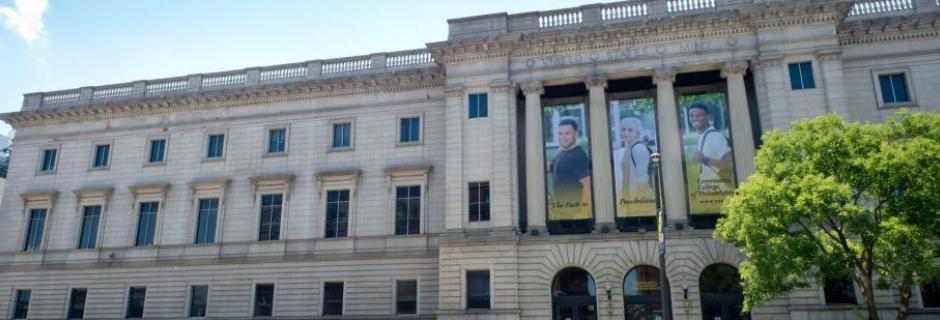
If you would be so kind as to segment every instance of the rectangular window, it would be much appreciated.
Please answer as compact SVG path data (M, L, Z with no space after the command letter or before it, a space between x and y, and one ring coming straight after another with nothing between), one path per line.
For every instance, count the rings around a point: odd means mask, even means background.
M842 278L844 279L825 280L824 285L824 290L825 300L827 305L836 304L856 304L855 292L852 279L850 278Z
M40 171L43 172L50 172L55 170L56 168L57 153L57 149L47 149L43 150L43 154L41 166Z
M159 202L141 202L139 205L139 216L137 230L137 235L135 245L138 246L150 246L154 243L157 215L159 208Z
M395 235L419 234L420 219L421 186L400 186L396 188L395 219Z
M275 284L257 284L255 288L255 294L253 316L258 317L269 317L273 315Z
M280 193L275 195L262 195L261 200L259 234L258 241L279 240L282 200L283 197Z
M489 182L476 182L474 183L470 183L469 188L469 221L489 221L490 219Z
M343 306L344 284L343 282L328 282L324 284L323 316L332 315L343 315Z
M352 124L348 122L343 123L334 123L333 125L332 142L331 147L334 149L348 148L352 146L351 145Z
M108 166L109 161L110 149L110 145L104 144L106 145L97 145L95 148L95 152L93 164L93 168L103 168Z
M410 117L406 118L400 118L400 143L415 143L420 142L420 117Z
M802 62L800 63L792 63L788 64L791 87L792 90L810 89L815 88L815 85L811 62Z
M12 319L26 319L28 315L31 295L31 290L16 290L14 306Z
M146 294L146 287L132 287L129 289L129 293L125 318L142 318L144 313L145 302Z
M487 93L482 93L480 94L469 94L469 118L484 118L488 116L488 108Z
M325 237L327 238L346 237L348 228L349 198L349 190L333 190L327 191L326 214L326 224Z
M208 285L196 285L191 287L190 297L189 312L189 317L206 317L207 312L208 290Z
M79 240L78 249L90 249L96 247L96 241L102 206L98 205L93 206L84 206L79 236Z
M906 78L904 73L900 73L896 74L878 75L883 103L887 104L911 102L907 86Z
M217 225L219 202L219 198L210 198L206 199L199 199L197 218L197 223L195 243L198 244L208 244L215 243L215 237Z
M275 154L279 153L283 153L286 151L287 135L287 129L283 128L273 129L269 130L268 149L268 153Z
M166 139L160 139L156 140L150 140L150 146L148 162L152 164L157 163L162 163L165 161L166 147Z
M87 289L83 288L72 288L70 294L67 315L67 319L83 319L84 317L85 305L87 293Z
M417 314L417 280L398 280L396 283L396 314L405 315L412 314Z
M207 154L206 159L219 159L223 157L224 151L225 135L221 134L217 134L215 135L209 135L208 139Z
M43 234L45 226L45 221L47 213L47 209L31 209L29 218L24 246L24 251L37 251L41 249Z
M480 271L466 271L466 286L467 290L466 294L467 300L467 309L490 309L490 276L488 270L484 270Z

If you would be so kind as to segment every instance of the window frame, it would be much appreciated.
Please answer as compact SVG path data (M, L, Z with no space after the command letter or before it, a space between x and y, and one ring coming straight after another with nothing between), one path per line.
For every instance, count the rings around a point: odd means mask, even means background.
M9 308L9 319L30 319L30 312L34 309L31 308L33 295L33 288L13 288L12 301ZM20 292L27 291L29 292L29 298L26 304L26 315L21 318L16 317L17 306L20 300L19 298Z
M229 181L228 179L222 179L220 180L206 180L194 182L190 184L192 191L192 208L195 208L194 213L191 219L189 234L193 245L213 245L221 242L223 231L220 227L223 223L225 215L225 197L227 192ZM215 242L203 244L196 243L196 237L198 232L199 206L199 199L217 198L219 202L216 219L216 231L214 236Z
M253 227L254 235L251 239L256 242L268 242L283 241L288 239L288 229L284 227L289 225L289 216L291 187L294 177L293 175L277 176L256 176L249 178L252 184L252 210L254 210L255 224ZM281 195L281 208L279 220L279 232L277 240L260 240L261 222L262 197L265 195L277 195Z
M326 149L330 152L337 151L341 151L354 150L355 146L355 136L356 126L354 118L340 118L330 120L328 128L329 132L328 148ZM335 126L343 124L347 124L350 126L349 135L349 145L347 146L335 147L333 143L335 139Z
M263 192L258 195L257 207L258 216L257 220L258 224L256 241L260 242L269 241L277 241L284 240L283 233L284 235L284 223L286 200L286 196L284 193L272 192ZM280 196L280 203L278 206L279 211L277 220L278 224L278 233L276 239L270 235L272 234L269 230L267 239L262 239L263 215L264 205L263 200L265 196Z
M24 205L20 224L23 228L20 232L20 236L18 240L18 252L23 253L38 253L46 250L48 243L48 237L51 227L49 222L54 212L55 202L58 196L58 192L48 192L44 193L26 193L21 195L24 201ZM27 242L27 235L31 214L31 210L40 209L46 210L46 215L43 228L43 233L39 248L33 251L26 251L25 249Z
M489 98L488 92L483 91L481 92L471 92L467 94L467 111L468 119L472 120L475 119L481 119L489 117ZM473 106L474 97L476 97L479 104L479 95L484 97L483 102L484 100L484 113L482 116L480 113L479 105L477 107L477 113L475 114L472 112L474 111Z
M396 116L396 123L395 121L396 132L395 139L397 147L412 146L424 145L425 135L425 120L423 112L413 112L411 113L403 113ZM411 119L414 118L418 119L418 139L413 141L403 142L401 140L401 124L404 119Z
M91 143L91 155L89 165L89 171L102 171L109 170L111 165L114 151L114 145L113 141L102 140ZM103 166L96 166L97 156L99 146L107 146L108 148L106 162Z
M355 217L357 209L357 187L361 171L357 170L351 170L347 171L327 171L315 173L317 196L319 201L315 201L314 212L321 212L325 214L317 216L314 228L315 237L326 238L326 225L327 221L325 213L327 209L326 201L328 191L345 190L349 190L349 202L347 228L347 237L356 237L356 221Z
M819 287L820 299L823 306L856 306L860 304L861 298L859 289L852 278L853 277L849 277L841 280L847 280L851 286L854 302L829 302L826 296L826 281L828 280L823 280ZM838 280L830 280L833 281L840 281Z
M61 158L61 145L57 144L55 145L48 145L40 146L36 162L37 164L36 168L35 175L41 175L56 174ZM45 154L47 150L55 152L52 168L48 170L43 170L43 166L45 161Z
M347 314L346 306L347 296L348 291L346 286L347 282L345 279L328 279L330 280L325 280L320 283L320 297L320 317L341 317ZM341 309L339 315L326 314L326 302L327 298L326 289L326 285L329 283L338 283L342 285Z
M93 201L89 201L89 203L80 203L79 208L79 220L80 220L78 232L78 240L76 245L76 249L81 250L93 250L101 247L100 238L101 240L103 226L102 224L105 208L104 204ZM83 248L82 246L83 242L83 233L85 226L85 210L90 207L99 207L98 218L95 233L94 243L91 247Z
M187 319L204 319L209 317L209 305L212 288L208 283L199 282L197 283L188 283L187 287L186 306L184 312L183 317ZM193 297L193 289L198 286L206 286L205 316L200 317L196 316L191 316Z
M151 136L146 139L145 147L147 151L144 156L143 162L145 167L163 166L167 164L169 153L169 135L161 135L157 136ZM163 149L163 156L161 161L157 162L152 162L151 159L153 152L153 141L164 140Z
M123 314L125 319L141 319L145 318L146 312L147 295L149 294L149 290L147 290L147 286L135 286L131 285L133 286L128 286L126 290L124 290L125 294L124 305L124 310ZM143 301L141 308L141 317L129 317L130 310L131 298L131 291L136 288L143 288L144 292Z
M477 224L481 224L490 223L492 220L492 193L491 191L492 187L489 181L471 181L467 183L467 210L465 211L467 215L465 220L469 223ZM471 192L474 184L483 184L486 183L487 196L487 200L485 203L488 211L488 215L486 220L484 220L479 217L481 210L477 214L479 219L475 220L472 220L472 205L475 204L481 205L485 202L480 201L480 199L478 196L477 202L473 202L473 199L470 199L472 193Z
M803 60L788 62L787 65L788 80L790 80L790 91L811 90L816 89L819 87L816 81L815 77L816 71L815 69L817 64L812 62L814 61L810 59L808 60ZM790 70L790 65L796 65L799 72L800 88L793 88L793 74ZM812 81L812 87L807 87L806 82L807 78L804 74L803 65L808 63L810 72L809 75Z
M19 247L21 252L30 253L41 252L45 250L47 242L47 235L50 228L50 209L43 207L37 207L33 208L28 206L25 209L25 223L23 224L24 228L22 236L22 242ZM45 210L45 215L43 219L43 225L41 229L42 234L39 235L39 243L38 248L31 250L28 249L30 234L30 227L32 223L32 213L37 210Z
M493 298L494 294L494 275L492 268L484 267L467 267L462 271L461 284L462 310L492 310L494 307L494 302ZM476 308L478 307L471 308L469 304L470 296L470 285L468 277L471 272L487 272L488 280L488 307L482 308Z
M276 157L287 156L289 152L290 133L290 129L288 124L280 124L276 125L269 125L264 127L265 133L265 139L263 145L263 157ZM278 152L271 152L271 143L272 133L276 130L284 130L284 143L283 150Z
M195 218L193 236L193 244L198 245L208 245L215 244L219 242L218 236L219 232L219 223L221 219L222 205L222 197L212 197L209 196L205 197L195 197ZM214 226L212 234L212 242L199 242L200 236L199 231L202 211L201 204L203 200L214 200L216 201L215 216Z
M336 239L346 238L350 237L351 218L353 197L351 190L346 188L330 188L325 190L324 191L324 219L323 238ZM336 192L340 193L345 191L347 194L347 198L346 205L347 203L346 218L346 232L343 236L338 235L339 229L336 230L337 235L330 237L327 231L330 227L329 220L329 204L330 206L329 195L330 192ZM337 199L337 206L342 202Z
M89 291L87 287L68 287L67 296L67 302L65 306L65 319L84 319L88 304L87 305ZM82 318L77 318L69 317L69 314L72 308L73 298L73 292L76 290L85 290L85 300L83 303L82 314Z
M421 293L420 286L421 282L419 278L407 278L397 278L393 279L393 305L392 307L393 315L400 316L417 316L421 314L420 309L421 311ZM401 313L398 308L399 298L399 281L413 281L415 284L415 313Z
M277 282L272 280L271 281L265 280L261 280L252 282L250 297L251 307L248 311L248 315L253 318L259 318L257 317L268 318L272 318L276 317L277 284ZM255 316L255 310L257 306L257 289L259 285L272 285L271 304L271 316ZM208 305L208 299L207 301L207 307ZM208 315L208 308L207 313Z
M908 108L918 107L914 85L910 67L893 67L891 68L886 68L872 69L871 71L872 83L874 90L876 105L879 110L887 109ZM883 100L882 89L880 82L880 77L883 76L898 75L903 73L909 100L906 102L899 102L887 103Z
M431 166L426 166L395 168L386 168L387 198L387 203L386 212L391 215L387 223L387 234L395 237L406 236L412 236L426 234L428 222L429 176ZM404 235L396 235L396 201L397 187L402 186L414 186L419 185L421 189L421 195L419 217L419 232L416 234Z
M170 186L169 184L149 184L129 187L133 197L133 217L131 225L133 231L128 233L130 246L134 248L150 248L159 246L161 244L162 226L166 210L167 203L166 194ZM137 246L137 241L140 218L140 207L143 202L159 202L154 223L154 236L152 244L145 246Z
M229 137L228 130L215 130L213 131L209 131L204 134L204 139L202 151L203 152L201 157L203 162L209 162L224 161L227 156L227 148L229 144ZM221 155L217 157L209 157L209 154L211 139L212 136L223 136Z

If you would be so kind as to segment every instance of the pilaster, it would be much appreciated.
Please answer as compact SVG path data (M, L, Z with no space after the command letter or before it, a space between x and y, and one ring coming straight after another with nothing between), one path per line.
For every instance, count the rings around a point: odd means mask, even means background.
M511 181L513 164L511 155L515 153L512 146L513 136L511 128L511 114L514 110L514 98L515 88L508 82L503 81L491 83L489 88L490 112L493 123L493 135L500 138L494 139L492 157L493 168L490 194L492 202L491 218L493 228L510 229L513 225L512 215L514 206L512 205L511 196L514 192Z
M466 201L463 196L464 192L463 161L463 117L465 88L461 86L448 86L445 90L446 94L445 109L446 136L445 159L446 171L445 180L445 233L460 233L463 226L463 209Z
M521 89L525 95L526 125L525 147L526 159L527 220L529 233L536 234L546 229L546 201L545 178L546 164L542 146L544 142L542 130L542 113L541 96L544 92L544 88L539 80L520 84Z

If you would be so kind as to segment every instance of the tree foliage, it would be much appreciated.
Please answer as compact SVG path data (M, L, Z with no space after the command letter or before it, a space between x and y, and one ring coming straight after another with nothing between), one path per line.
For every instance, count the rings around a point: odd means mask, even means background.
M748 258L741 268L746 310L795 289L821 283L825 279L852 278L862 292L870 319L878 319L874 296L875 289L900 288L902 307L898 318L904 318L913 286L929 282L939 270L933 259L940 253L937 242L940 235L940 114L903 112L881 124L846 123L836 115L828 115L796 123L787 132L775 131L767 133L755 160L756 171L724 204L726 216L719 221L714 235L737 246Z

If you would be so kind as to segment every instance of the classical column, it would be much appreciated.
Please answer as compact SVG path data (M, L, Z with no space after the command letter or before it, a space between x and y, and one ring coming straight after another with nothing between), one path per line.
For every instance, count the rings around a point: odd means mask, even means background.
M615 221L613 191L609 129L610 127L608 117L605 90L607 86L607 79L602 75L593 75L586 78L585 83L589 91L589 100L590 130L593 194L594 201L593 206L595 217L595 232L607 232L615 229Z
M739 183L743 183L754 171L755 146L744 80L744 75L748 67L748 61L733 61L722 63L721 68L721 76L726 78L729 109L734 155L735 173Z
M682 139L675 93L673 85L677 70L671 67L664 67L653 70L653 79L657 89L657 120L659 124L661 163L663 178L662 185L664 198L663 200L668 224L685 224L688 220L687 214L686 189L683 173L682 154L681 143Z
M526 134L525 139L526 164L527 220L530 233L546 231L546 207L545 180L546 164L543 151L542 115L541 96L545 91L540 81L519 84L525 96L525 116Z

